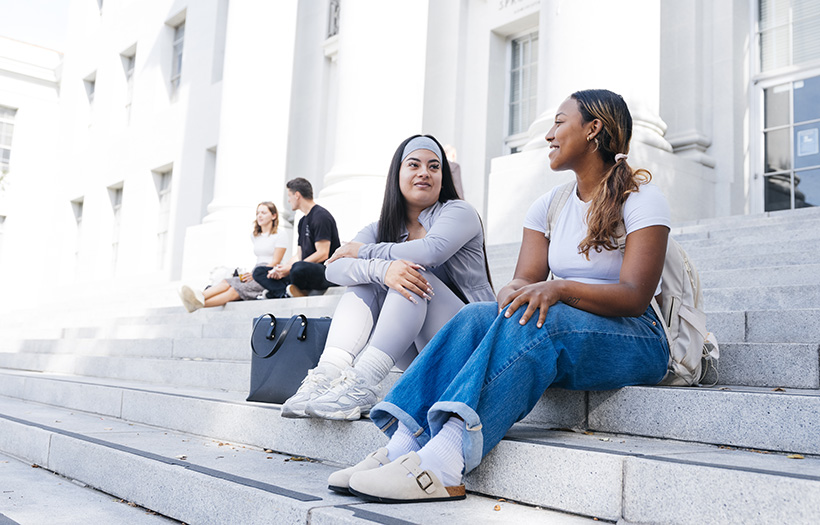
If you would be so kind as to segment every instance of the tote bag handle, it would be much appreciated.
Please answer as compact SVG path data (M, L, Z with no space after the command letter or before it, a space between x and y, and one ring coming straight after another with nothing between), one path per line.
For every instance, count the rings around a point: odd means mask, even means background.
M253 335L265 317L270 317L270 327L265 337L268 340L274 340L276 327L276 319L273 314L267 313L257 319L254 325L251 340L252 351L258 356L262 358L267 358L273 355L280 349L287 337L290 331L297 322L301 322L296 336L297 340L304 341L307 335L307 317L303 314L299 314L292 316L276 340L272 350L264 355L257 350L254 344Z

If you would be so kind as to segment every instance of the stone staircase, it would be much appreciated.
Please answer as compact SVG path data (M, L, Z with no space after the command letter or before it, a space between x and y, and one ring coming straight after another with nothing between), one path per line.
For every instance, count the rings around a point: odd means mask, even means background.
M820 208L702 221L676 226L672 232L699 266L710 325L722 345L717 386L707 388L631 387L605 392L547 391L536 407L467 478L468 500L452 504L374 505L327 491L325 478L337 467L354 463L385 440L368 420L352 423L280 418L278 405L245 402L250 366L249 336L252 318L268 311L284 318L299 312L310 316L331 315L339 297L338 292L319 297L238 303L188 314L175 303L172 287L130 301L96 300L81 308L67 302L33 312L5 313L0 321L0 451L175 519L190 523L590 523L594 520L625 523L816 523L820 511ZM515 244L488 247L496 287L510 279L518 249Z

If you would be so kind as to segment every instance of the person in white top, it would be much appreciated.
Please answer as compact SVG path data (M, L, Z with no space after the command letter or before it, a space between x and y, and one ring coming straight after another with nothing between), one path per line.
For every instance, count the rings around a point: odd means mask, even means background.
M235 277L230 277L202 291L195 290L187 285L183 285L178 292L188 313L203 307L221 306L231 301L256 299L265 289L252 278L252 272L247 272ZM288 234L278 229L278 212L274 203L266 201L258 204L251 238L257 259L255 267L274 267L282 261L289 245Z
M639 384L658 384L666 374L670 352L663 328L649 303L659 288L670 228L670 211L662 192L648 183L652 175L627 163L633 120L621 96L606 90L587 90L574 93L557 108L554 124L548 133L550 168L554 171L573 170L576 181L571 197L549 229L547 214L554 191L538 199L528 212L514 278L497 293L497 303L467 304L428 344L382 402L371 408L370 419L391 438L388 444L354 466L330 475L329 488L348 491L370 502L438 501L465 498L462 475L474 469L514 423L526 416L549 386L578 390L604 390ZM617 244L623 222L627 235L623 255ZM559 279L548 279L551 270Z

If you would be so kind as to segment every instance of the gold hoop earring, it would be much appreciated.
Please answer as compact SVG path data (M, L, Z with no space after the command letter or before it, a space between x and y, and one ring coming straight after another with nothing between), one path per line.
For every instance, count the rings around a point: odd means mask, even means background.
M590 135L589 137L588 135L586 139L588 143L589 142L592 140L592 136Z

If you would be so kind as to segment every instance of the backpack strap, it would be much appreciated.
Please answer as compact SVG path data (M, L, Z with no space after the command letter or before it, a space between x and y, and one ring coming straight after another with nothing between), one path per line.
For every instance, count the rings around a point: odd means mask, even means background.
M571 181L558 187L552 198L548 208L545 237L550 238L555 222L563 209L572 193L576 183L575 181Z
M575 181L571 181L558 187L555 192L550 202L548 209L545 235L549 240L553 229L558 217L568 201L574 190L576 183ZM553 272L550 270L547 280L553 280L556 278Z

